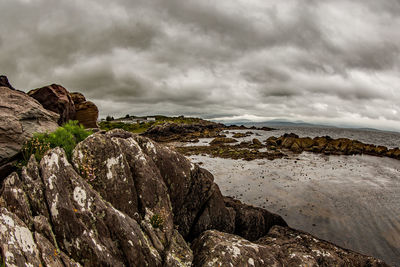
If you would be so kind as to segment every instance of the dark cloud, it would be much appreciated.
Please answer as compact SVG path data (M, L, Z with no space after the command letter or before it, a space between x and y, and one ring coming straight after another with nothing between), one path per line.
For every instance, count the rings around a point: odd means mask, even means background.
M0 71L7 75L16 87L27 90L55 82L63 85L72 91L80 91L99 105L102 115L148 114L193 115L211 118L263 120L277 118L299 119L320 122L344 122L367 126L400 129L400 30L400 3L396 0L379 1L373 0L282 1L278 2L258 0L254 1L136 0L120 0L112 1L98 0L74 1L27 0L1 0L0 7L2 14L0 21Z

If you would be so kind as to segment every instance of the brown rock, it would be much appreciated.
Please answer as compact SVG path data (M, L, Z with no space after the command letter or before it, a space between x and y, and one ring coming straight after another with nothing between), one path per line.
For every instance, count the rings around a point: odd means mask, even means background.
M382 146L377 146L375 150L376 155L383 155L387 153L388 149L386 147Z
M13 87L9 82L7 77L3 75L0 75L0 87L7 87L14 90L16 89L14 88Z
M397 159L400 159L400 149L398 148L392 148L394 149L390 149L386 154L386 156Z
M76 112L74 119L78 120L85 128L98 128L97 122L99 111L97 107L93 102L89 101L85 101L78 104L75 104L75 108Z
M74 93L70 93L70 95L75 105L80 104L86 101L86 99L82 93L76 92L72 92Z
M243 133L235 133L235 135L234 133L232 137L235 138L242 138L247 136L247 134Z
M58 121L59 126L64 124L75 117L75 108L74 103L69 93L65 88L60 85L54 84L29 91L28 95L32 97L38 101L48 110L58 113L60 117Z
M252 141L253 145L260 146L262 146L262 144L260 140L256 138L255 137Z
M217 145L222 144L233 143L238 142L237 140L233 138L221 137L217 137L211 141L210 144L211 145Z

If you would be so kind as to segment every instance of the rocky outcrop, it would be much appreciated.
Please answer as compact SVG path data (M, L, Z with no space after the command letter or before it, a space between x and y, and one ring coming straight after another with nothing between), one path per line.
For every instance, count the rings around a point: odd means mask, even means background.
M75 115L75 119L79 121L85 128L98 128L97 121L99 112L97 107L93 102L89 101L87 101L83 94L82 94L78 92L75 92L70 94L75 104L76 113Z
M0 181L9 174L13 170L14 166L13 158L19 153L24 142L37 132L50 132L54 130L58 127L57 123L58 115L45 109L35 100L22 92L5 87L0 87L0 164Z
M62 125L71 120L75 118L75 108L74 103L69 93L65 88L60 85L54 84L29 91L28 94L30 96L37 100L37 101L43 105L43 107L60 115L58 122L59 125Z
M183 154L187 156L200 155L208 154L212 157L226 158L233 159L242 159L248 161L259 159L266 159L271 160L285 157L286 155L278 150L274 149L265 150L266 146L262 144L259 140L255 138L251 141L243 141L238 144L232 144L233 142L237 142L237 140L232 138L218 137L210 141L210 145L184 146L176 146L176 150Z
M292 133L293 134L286 134L278 138L276 137L270 137L265 141L268 148L273 148L288 149L295 153L299 153L306 151L317 153L322 153L328 155L356 155L363 154L375 156L384 156L396 159L400 159L400 148L395 148L389 149L383 146L377 146L370 144L365 144L359 141L346 138L333 139L329 136L310 138L309 137L301 138L297 135Z
M198 142L198 138L210 138L227 137L220 132L227 130L244 130L248 129L263 130L268 131L272 130L274 129L265 127L259 128L254 127L248 128L244 126L238 126L234 125L230 126L201 119L195 118L190 118L191 122L185 122L181 123L169 122L155 125L149 128L143 135L152 139L158 142L173 142L177 141L182 142ZM244 137L249 135L249 132L245 133L237 133L232 137L237 138Z
M16 90L14 89L16 88L12 88L14 87L9 83L7 76L1 75L0 75L0 87L6 87L12 89Z
M286 264L286 259L292 257L288 239L297 250L312 251L326 248L318 245L319 240L309 244L290 235L294 230L287 228L285 221L279 216L259 208L252 207L230 198L223 197L210 172L192 163L182 155L149 139L120 130L114 130L109 132L97 132L78 144L74 151L71 165L62 149L56 148L47 152L39 164L33 156L20 175L12 173L4 182L0 191L0 252L8 265L14 264L19 266L29 262L34 265L63 266L202 266L210 261L215 261L209 266L228 265L241 266L237 259L242 258L251 264L250 254L255 263L258 259L268 262L265 253L276 255L277 264ZM318 262L340 263L345 262L376 265L384 263L349 251L345 254L336 254L342 256L342 261L330 261L330 255L341 249L332 245L326 250L320 250ZM283 229L280 237L276 239L276 245L273 237L270 241L268 236L276 234L270 229ZM299 257L300 264L311 262L308 257ZM269 241L258 241L265 236ZM272 248L269 253L263 247ZM191 248L188 241L194 241ZM238 246L238 242L247 246ZM278 225L284 228L273 228Z
M193 265L201 267L210 266L298 266L372 266L376 267L381 266L388 266L384 262L344 249L338 247L330 243L316 238L306 233L285 227L274 226L266 236L254 242L252 242L237 236L213 230L204 232L200 237L193 242L192 247L194 255Z
M197 120L193 123L166 123L155 125L148 129L143 135L152 139L159 142L164 142L181 141L185 142L200 138L213 138L219 136L219 133L225 126L221 124L199 119L195 119Z
M93 102L89 101L84 101L77 104L75 104L75 108L76 112L74 119L79 121L85 128L98 128L97 121L99 113L99 111L97 107Z
M86 100L85 96L81 93L77 92L72 92L74 93L70 93L70 95L75 105L78 104L80 104L86 101Z
M97 122L99 111L96 105L92 101L87 101L83 94L77 92L73 93L69 93L68 90L60 85L54 84L29 91L28 94L37 100L48 110L58 113L60 117L58 121L59 125L62 125L70 120L77 120L86 128L98 128Z

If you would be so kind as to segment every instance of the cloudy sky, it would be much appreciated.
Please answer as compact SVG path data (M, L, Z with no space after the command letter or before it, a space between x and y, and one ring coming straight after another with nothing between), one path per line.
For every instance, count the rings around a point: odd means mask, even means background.
M0 0L0 72L8 76L13 86L25 91L52 83L59 83L71 91L80 91L99 106L102 118L107 115L180 114L228 120L258 120L283 119L342 124L400 130L400 0L287 0L283 1L261 0L84 0Z

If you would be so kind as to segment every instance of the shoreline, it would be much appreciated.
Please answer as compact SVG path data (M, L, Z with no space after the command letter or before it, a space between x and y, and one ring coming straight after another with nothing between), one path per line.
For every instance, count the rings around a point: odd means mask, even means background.
M400 181L395 177L400 177L400 169L396 159L380 158L364 155L347 156L323 155L304 152L302 154L272 161L260 160L249 161L215 158L210 158L206 156L190 156L195 163L202 162L202 166L212 173L223 194L236 198L244 203L267 209L280 215L287 221L290 226L310 233L320 238L361 253L381 258L392 264L400 261L400 257L395 253L400 250L400 224L395 222L400 216L400 209L397 204L400 200Z

